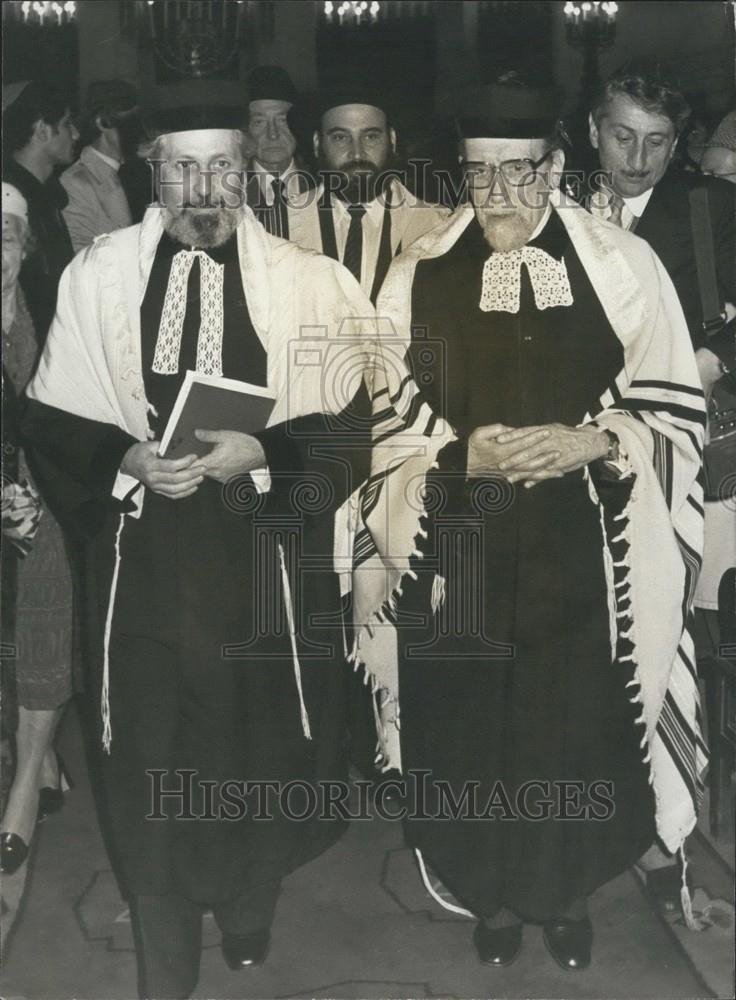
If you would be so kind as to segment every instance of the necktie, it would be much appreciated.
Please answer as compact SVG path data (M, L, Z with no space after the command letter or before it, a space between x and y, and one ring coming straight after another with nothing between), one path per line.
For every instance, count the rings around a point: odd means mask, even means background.
M557 260L539 247L527 246L520 249L506 252L493 252L484 265L482 279L482 291L479 306L483 312L500 311L518 314L520 303L521 269L522 262L527 266L532 286L536 306L540 310L556 306L569 306L574 303L564 260Z
M196 370L202 374L222 376L223 300L224 265L216 262L202 250L180 250L173 258L159 328L152 367L153 371L160 374L175 374L178 370L184 319L187 305L187 284L195 258L199 258L200 276L200 324L197 347Z
M343 264L354 276L359 283L361 279L362 251L362 219L366 211L364 205L349 205L348 210L350 217L350 223L348 231L343 259Z
M274 197L271 214L272 226L269 230L271 234L285 239L289 239L289 234L288 211L286 199L286 183L278 177L275 177L271 184Z
M612 192L609 199L610 212L608 221L619 227L622 227L622 215L624 204L623 198L617 194Z

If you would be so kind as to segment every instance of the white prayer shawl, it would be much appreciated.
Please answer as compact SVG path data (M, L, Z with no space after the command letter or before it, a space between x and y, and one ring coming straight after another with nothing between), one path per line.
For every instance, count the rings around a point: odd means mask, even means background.
M674 288L660 261L644 241L590 215L556 191L552 200L624 352L624 367L599 402L598 410L584 418L616 433L636 475L631 500L619 521L621 534L602 543L608 587L612 661L616 662L617 640L625 637L633 643L634 681L630 682L629 698L641 706L642 758L649 766L656 803L656 828L667 849L678 850L695 824L707 756L702 736L693 644L688 621L702 548L702 491L700 477L705 407L688 331ZM356 667L362 665L374 690L380 695L379 744L384 766L400 766L398 730L399 701L396 633L391 621L404 574L414 575L410 562L421 557L415 546L423 526L425 477L441 448L455 437L451 428L422 401L403 361L410 342L411 290L418 261L447 253L471 222L473 209L464 207L393 262L377 304L380 349L384 356L387 385L380 385L382 369L377 367L373 408L384 415L376 427L371 476L361 492L360 515L355 526L354 612L356 625L371 621L371 628L360 628L352 653ZM628 554L614 567L608 544L628 540ZM436 576L431 602L436 611L444 596L444 580ZM591 502L598 503L595 488L586 471ZM619 607L630 596L628 614Z
M269 425L313 412L340 412L356 389L364 369L367 345L373 338L374 309L349 272L330 259L267 234L246 206L237 237L243 287L252 323L268 355L268 385L277 398ZM37 372L28 389L29 397L84 418L114 424L142 441L151 436L141 361L140 309L163 228L163 209L153 207L147 211L142 223L98 238L91 246L80 252L66 269L60 282L56 313ZM351 373L351 378L324 378L325 369L339 361L341 373Z
M375 335L373 306L349 272L328 258L267 234L247 207L236 235L243 287L252 323L267 353L267 382L277 398L268 425L313 413L338 414L351 400L368 368L369 347ZM30 398L81 417L118 426L142 442L151 437L141 358L140 310L163 227L163 208L149 208L142 223L100 238L76 256L61 277L56 312L36 375L27 389ZM115 562L104 637L102 698L103 744L109 753L112 735L109 695L109 644L120 561L120 540L126 517L121 513L115 543ZM304 734L311 739L309 721L303 697L288 572L281 551L281 577ZM119 473L114 495L121 497L137 483ZM144 490L138 490L136 500L139 514Z

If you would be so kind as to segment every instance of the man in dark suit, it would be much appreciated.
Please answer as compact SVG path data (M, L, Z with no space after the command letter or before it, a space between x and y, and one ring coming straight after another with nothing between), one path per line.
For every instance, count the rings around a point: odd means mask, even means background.
M297 141L290 127L289 116L297 100L297 91L287 72L278 66L262 66L253 70L248 79L248 111L245 132L250 159L246 192L246 197L258 220L270 234L286 239L290 238L288 203L290 197L300 195L310 186L307 173L300 169L296 157Z
M672 163L679 137L687 123L691 111L682 93L664 76L656 63L631 61L616 72L604 83L589 115L590 142L598 152L601 172L586 194L591 213L631 231L648 242L660 258L674 284L685 315L705 391L719 377L729 349L723 334L709 338L714 315L703 316L691 212L709 212L719 309L726 311L729 303L736 304L736 191L724 181L678 170ZM648 888L656 904L665 911L674 911L680 907L680 875L675 858L668 857L655 842L638 863L645 872ZM691 208L692 192L699 188L706 198Z
M677 142L691 112L683 95L665 79L658 68L630 63L615 73L604 85L590 113L590 141L597 151L604 177L597 190L590 193L590 212L633 231L652 246L670 275L685 313L694 347L698 350L707 341L698 283L691 220L690 193L695 186L706 191L713 239L716 274L721 303L736 302L736 200L734 188L725 182L679 171L672 164Z

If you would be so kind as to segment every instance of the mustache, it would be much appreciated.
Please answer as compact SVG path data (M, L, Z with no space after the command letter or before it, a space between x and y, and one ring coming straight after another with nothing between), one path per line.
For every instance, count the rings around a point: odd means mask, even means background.
M640 171L622 170L621 173L625 176L632 179L642 179L648 176L649 170Z
M346 172L361 170L375 174L379 172L375 164L368 160L360 159L356 159L345 163L342 169Z
M223 210L229 207L223 199L214 199L206 198L198 202L188 201L184 202L181 207L185 210L203 212L211 212Z

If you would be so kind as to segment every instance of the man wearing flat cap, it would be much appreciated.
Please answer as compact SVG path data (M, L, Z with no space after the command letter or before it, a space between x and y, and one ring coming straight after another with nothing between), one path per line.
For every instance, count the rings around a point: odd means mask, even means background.
M449 907L478 919L473 940L482 963L507 966L520 952L524 922L543 924L547 948L563 969L578 970L590 963L593 932L586 903L593 891L635 862L657 832L671 850L679 850L694 824L705 762L690 634L691 598L702 546L702 492L699 479L705 408L683 314L665 269L643 240L588 215L557 190L564 157L549 96L511 80L488 87L458 122L470 202L393 262L377 304L378 323L390 320L393 332L381 338L388 383L374 385L375 418L372 472L362 495L362 523L357 527L353 601L359 631L354 652L382 693L382 736L392 766L401 766L406 782L406 835L434 898L438 878L457 900Z
M397 136L390 120L387 98L376 90L357 86L326 95L321 102L319 126L313 137L315 155L324 178L317 191L293 200L290 212L290 238L302 246L317 250L342 263L360 283L364 291L374 303L392 259L445 217L448 210L422 202L399 181L395 167Z
M203 910L210 907L221 930L224 958L233 970L264 960L282 877L335 842L345 823L311 808L319 783L346 779L343 640L339 629L340 587L333 565L333 511L353 491L360 464L360 437L345 415L365 371L365 335L371 332L373 310L354 279L335 263L268 235L241 202L242 135L228 109L193 107L167 112L148 156L157 168L159 198L139 224L102 237L75 258L61 280L57 315L30 391L25 431L56 511L85 547L84 614L90 677L101 744L101 806L116 869L131 909L143 997L188 997L198 981ZM188 369L214 385L233 379L275 399L266 429L248 434L211 422L183 457L161 457L161 439ZM278 791L288 783L300 786L284 799Z
M288 204L290 197L298 195L307 188L306 174L298 169L295 157L297 143L290 127L289 115L297 99L297 91L287 72L280 67L264 66L254 69L247 80L248 108L246 135L253 147L247 190L247 200L257 218L270 234L286 239L290 239Z

